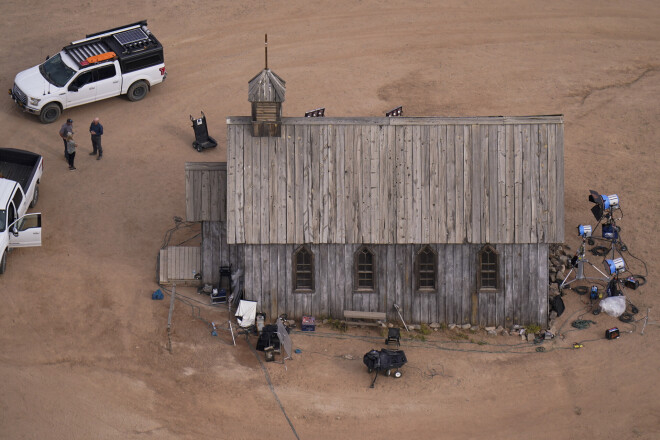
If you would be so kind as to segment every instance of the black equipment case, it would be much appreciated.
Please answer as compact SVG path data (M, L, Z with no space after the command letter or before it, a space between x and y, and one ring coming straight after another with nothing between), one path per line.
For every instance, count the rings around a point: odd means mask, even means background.
M389 377L394 369L394 378L400 378L402 374L399 369L408 361L403 350L396 350L382 349L379 351L373 349L363 356L363 362L367 367L369 373L375 371L374 379L370 387L373 388L378 374L378 372L384 372Z
M200 152L204 149L213 148L217 146L216 140L209 136L208 131L205 115L204 116L203 110L201 113L202 117L194 120L191 114L190 118L195 135L195 140L192 144L193 148Z

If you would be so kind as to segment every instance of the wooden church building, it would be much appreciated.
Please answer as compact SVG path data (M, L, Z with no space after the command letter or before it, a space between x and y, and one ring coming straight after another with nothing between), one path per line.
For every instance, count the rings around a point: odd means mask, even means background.
M564 242L564 213L563 116L495 117L282 117L286 82L267 68L248 82L252 116L227 118L227 163L188 163L186 167L187 221L203 221L202 268L204 282L217 283L219 266L231 264L233 270L241 269L246 299L254 300L269 319L283 314L298 319L304 315L342 319L344 310L384 312L392 322L398 319L394 304L399 306L407 323L448 323L481 325L546 324L548 311L548 245Z

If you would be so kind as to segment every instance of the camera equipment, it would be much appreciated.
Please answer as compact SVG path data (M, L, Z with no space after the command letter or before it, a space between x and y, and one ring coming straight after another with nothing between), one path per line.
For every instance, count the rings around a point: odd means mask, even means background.
M620 273L625 272L625 263L623 258L616 258L614 259L606 259L604 262L605 269L609 272L610 275L614 275Z
M605 335L606 339L611 340L616 339L620 337L620 333L619 328L615 327L606 330Z
M617 240L619 237L619 233L618 235L619 228L612 223L608 222L609 223L603 223L602 226L602 237L609 240Z
M570 260L571 264L571 268L566 277L562 282L560 286L560 290L576 281L586 279L586 280L603 281L608 281L608 276L591 263L588 260L585 255L585 244L587 240L587 236L582 234L582 242L575 256ZM587 263L603 276L601 278L587 277L584 273L584 263ZM569 277L575 272L573 280L569 281Z
M621 290L618 286L619 280L616 278L612 278L609 282L607 286L606 291L608 297L619 296L623 294Z
M592 227L589 225L579 225L578 228L578 235L585 238L588 238L592 236Z
M639 286L639 281L632 277L633 276L626 278L623 282L625 287L630 289L632 290L636 290Z

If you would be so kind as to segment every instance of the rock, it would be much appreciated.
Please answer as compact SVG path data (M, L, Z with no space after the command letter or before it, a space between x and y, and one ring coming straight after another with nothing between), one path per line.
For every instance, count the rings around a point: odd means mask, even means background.
M494 330L498 333L500 333L504 332L504 330L503 326L499 325L501 326L499 326Z
M480 330L479 326L473 325L475 326L471 326L470 329L471 331L476 332Z
M408 324L408 328L411 330L419 330L421 328L420 325L412 324Z
M522 334L520 336L522 341L527 341L527 339L526 335Z
M329 319L323 319L322 322L322 324L326 325L327 323L328 325Z
M533 342L536 336L535 334L528 334L527 337L527 341L529 342Z
M429 327L433 329L437 329L441 327L442 326L438 323L434 323L436 322L429 324Z
M556 280L562 282L566 279L566 274L562 271L558 272L557 272L556 276Z
M344 354L346 355L341 356L345 359L349 360L353 360L355 358L350 354Z
M560 293L559 290L558 286L555 284L551 284L549 287L549 293L551 296L555 296L559 294Z
M509 332L505 329L503 329L501 333L504 336L509 336Z
M559 264L559 259L556 257L552 256L550 259L550 262L552 266L555 266Z
M455 323L451 323L448 325L448 329L451 330L453 330L457 328L457 325Z
M497 331L496 333L495 329L491 329L493 330L487 330L487 334L492 336L496 336L497 335Z
M559 258L559 262L560 260L561 264L565 266L569 264L570 258L566 255L561 255Z
M387 326L389 328L393 328L394 326L394 324L392 323L388 323Z
M555 320L557 317L557 312L553 310L552 310L549 315L549 319L551 320Z
M381 322L380 324L381 328L388 328L388 324L384 322Z
M471 328L472 326L472 325L468 323L469 324L464 324L460 326L462 330L463 329L466 330Z
M495 327L493 326L488 326L484 328L487 332L494 331L495 331Z

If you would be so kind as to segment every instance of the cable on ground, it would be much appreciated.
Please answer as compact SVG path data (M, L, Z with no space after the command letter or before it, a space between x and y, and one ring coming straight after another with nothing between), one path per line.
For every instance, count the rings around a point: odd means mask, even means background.
M248 346L253 353L257 359L263 371L268 384L271 391L290 427L296 439L301 440L297 433L282 404L279 398L276 393L268 372L265 366L257 352L251 345L248 339L247 344Z

